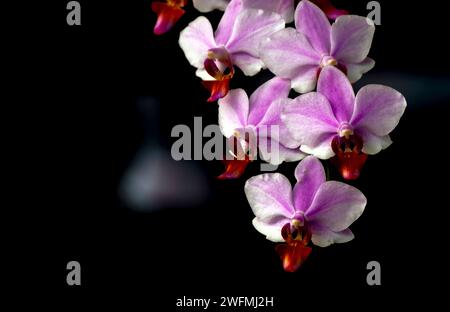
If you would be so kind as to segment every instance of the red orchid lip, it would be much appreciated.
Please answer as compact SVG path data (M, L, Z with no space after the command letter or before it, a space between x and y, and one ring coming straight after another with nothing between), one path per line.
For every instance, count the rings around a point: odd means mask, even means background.
M286 272L294 272L298 270L308 257L312 250L312 248L304 245L300 243L294 243L290 245L288 244L280 244L275 247L276 251L279 255L282 261L283 267Z
M186 5L187 1L185 0L168 0L167 3L157 2L152 2L152 10L158 15L156 23L154 29L154 34L161 35L169 31L182 16L184 15L185 11L181 8Z
M368 155L362 152L363 141L357 134L347 135L347 137L342 137L338 136L334 137L332 143L332 148L336 155L330 160L337 166L337 167L342 177L347 180L355 180L359 178L362 169L368 157Z
M286 243L279 244L275 248L280 257L281 258L284 270L288 272L296 272L306 260L313 249L307 245L311 239L311 232L306 224L301 225L298 221L294 220L293 222L284 225L281 231L283 237Z
M207 102L214 102L226 96L229 90L229 83L230 79L224 79L222 80L202 81L202 83L206 89L210 92L210 96L207 100Z
M255 158L251 151L241 145L242 144L236 136L229 138L228 144L232 144L228 153L225 158L222 162L225 166L225 169L223 173L216 178L222 180L229 179L236 179L242 176L245 171L247 167ZM226 158L230 156L233 158Z
M246 157L245 159L241 160L233 159L235 160L225 160L221 161L223 162L225 166L225 170L222 174L217 177L217 179L221 180L232 179L236 179L242 176L242 175L245 171L246 167L250 164L251 160Z
M210 96L207 101L212 102L217 101L217 100L226 96L229 90L229 83L232 78L234 74L234 68L229 55L225 48L216 48L208 51L208 56L204 63L204 67L206 71L209 75L215 79L210 81L203 81L203 85L207 88L210 93ZM222 70L218 65L224 67ZM227 73L225 72L230 71Z

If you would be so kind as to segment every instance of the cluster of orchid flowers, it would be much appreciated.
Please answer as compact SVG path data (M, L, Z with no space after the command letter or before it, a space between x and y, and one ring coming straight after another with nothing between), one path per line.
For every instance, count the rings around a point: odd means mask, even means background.
M281 243L275 247L286 271L296 271L312 251L309 243L322 247L350 241L354 237L349 227L364 211L367 201L361 191L345 183L326 180L325 171L319 159L332 161L345 180L357 179L368 156L376 154L392 143L389 135L397 125L406 107L406 99L397 91L384 85L366 85L355 94L352 85L376 65L368 56L376 26L365 17L350 15L345 11L334 8L328 0L302 0L297 4L292 0L193 0L194 7L203 13L217 9L225 11L215 32L208 19L201 16L190 23L180 34L179 43L189 63L197 69L196 73L210 93L209 102L218 101L220 129L226 138L242 142L241 147L246 152L258 148L262 159L274 165L290 161L300 161L295 171L296 183L293 188L285 176L278 173L267 173L250 178L245 185L245 193L255 215L253 226L270 241ZM152 8L159 15L154 30L155 34L161 34L169 30L183 14L187 0L169 0L165 2L153 2ZM266 67L276 76L264 83L249 97L243 89L229 90L231 80L236 73L234 68L239 68L245 76L253 76ZM219 178L238 178L252 159L246 153L243 158L227 161L225 171ZM279 146L279 157L271 157L266 147L250 146L243 135L248 132L256 133L257 139L268 139ZM261 127L279 126L279 136L275 138L262 134ZM291 88L301 94L292 100L289 95ZM295 27L285 27L293 21Z

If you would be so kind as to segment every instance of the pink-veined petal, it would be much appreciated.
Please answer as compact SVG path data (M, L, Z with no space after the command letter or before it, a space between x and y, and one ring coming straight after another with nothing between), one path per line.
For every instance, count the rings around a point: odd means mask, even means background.
M352 126L356 129L365 129L380 137L387 135L396 127L407 106L406 100L402 94L394 89L383 85L367 85L360 89L356 96L355 109L354 113L351 119Z
M349 122L353 113L355 102L355 95L351 84L346 75L334 66L327 66L322 69L318 80L317 91L325 96L328 100L335 116L339 123L345 122Z
M382 136L378 136L366 129L358 129L354 132L362 138L363 144L362 152L369 155L373 155L378 153L382 150L388 147L393 143L389 135Z
M187 59L191 65L197 68L204 68L204 62L207 57L209 49L216 47L216 44L213 36L213 32L212 27L209 21L204 17L200 16L192 22L180 33L179 44L185 55Z
M242 89L229 90L228 95L218 101L219 107L219 118L218 116L220 130L224 136L228 138L234 135L237 129L244 128L247 126L247 121L249 109L249 101L246 92Z
M284 223L290 222L290 218L295 214L292 198L292 190L290 182L284 175L277 173L272 173L268 174L263 174L250 178L246 183L244 188L247 199L254 214L259 221L268 225L276 223L281 223L280 219L285 221Z
M284 242L281 232L282 227L286 224L286 223L290 221L283 217L274 219L269 222L270 223L261 221L256 216L252 221L252 223L256 230L267 237L265 238L273 242Z
M233 64L241 69L243 73L247 76L253 76L260 72L260 71L264 66L264 62L263 64L262 60L257 57L255 57L245 52L243 52L233 53L232 58Z
M261 46L260 53L262 60L269 70L278 76L292 81L292 88L301 93L312 91L316 85L317 77L317 73L319 68L320 56L311 46L305 36L299 33L294 28L287 28L277 32L264 41Z
M271 101L269 105L259 112L261 119L257 120L257 124L258 136L265 137L270 137L278 141L282 144L288 148L293 149L298 149L299 145L297 141L291 135L285 124L281 119L281 114L286 104L293 100L287 97L280 97ZM259 109L257 102L254 102L256 107Z
M339 232L348 228L364 211L367 201L366 197L359 190L352 186L339 182L333 181L329 181L322 184L317 191L312 203L308 210L304 213L308 221L327 228L334 232Z
M285 23L281 16L275 13L264 11L260 9L243 9L238 15L234 24L233 31L225 46L231 54L243 52L259 58L259 47L263 39L284 28Z
M375 29L374 24L369 22L367 18L353 15L346 15L337 18L331 29L331 54L338 62L349 63L359 63L365 60L370 50Z
M227 6L223 15L217 27L215 34L216 42L220 45L225 45L229 40L232 35L235 26L236 20L239 14L243 10L242 0L234 0Z
M308 156L302 161L298 164L295 170L295 175L297 182L294 187L294 199L295 207L296 211L306 211L310 206L312 202L317 191L322 184L326 182L326 178L324 169L321 163L318 159L313 156Z
M260 157L265 161L273 165L278 165L284 162L291 162L298 161L304 158L306 154L302 152L297 148L294 149L288 148L282 144L278 141L274 139L266 137L259 137L258 148Z
M329 55L331 49L330 36L331 26L329 20L321 9L310 1L304 0L298 4L295 13L295 26L298 31L306 36L314 49L321 54Z
M350 229L346 229L342 231L335 232L327 228L313 223L311 226L311 233L312 235L311 240L314 245L321 247L326 247L332 244L337 243L345 243L350 241L354 239L354 235Z
M249 124L257 125L263 119L272 103L277 100L283 98L287 98L289 94L290 90L290 81L281 78L275 77L266 82L256 89L250 97L249 104L249 116L248 120ZM277 112L279 116L280 112Z
M298 68L297 76L291 80L291 85L293 89L299 93L305 93L313 91L316 88L318 72L318 67L315 65L309 65Z
M331 143L332 139L337 133L339 125L334 115L329 102L322 94L315 92L312 92L299 96L285 105L281 117L291 135L297 142L301 146L301 150L308 153L320 147L317 153L313 153L314 156L324 159L328 158L334 155L331 148Z
M264 0L243 0L244 7L254 8L258 9L262 9L266 11L271 11L279 14L282 16L286 23L291 23L294 19L294 0L268 0L270 1Z
M336 134L324 133L324 134L316 138L314 144L309 145L305 145L305 144L300 146L300 150L306 154L313 155L318 158L326 160L336 155L332 149L332 145L331 143Z

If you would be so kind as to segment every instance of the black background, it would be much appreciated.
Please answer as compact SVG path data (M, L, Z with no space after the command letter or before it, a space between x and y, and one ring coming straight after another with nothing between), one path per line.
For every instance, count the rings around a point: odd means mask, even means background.
M445 9L437 1L417 5L409 1L381 1L382 25L377 28L370 56L376 60L376 67L357 84L357 88L370 82L390 85L403 93L409 105L399 125L392 135L394 144L369 160L360 179L354 183L369 199L364 215L351 227L356 237L351 243L316 249L302 268L294 274L284 273L273 245L251 226L253 216L243 191L245 180L258 173L259 166L251 165L241 180L221 181L213 179L223 170L219 162L198 161L199 169L209 175L210 195L205 203L188 209L170 208L151 213L141 213L130 210L118 197L118 185L131 161L145 140L145 124L137 104L142 97L151 96L160 101L159 122L159 138L169 149L172 142L170 131L175 124L193 125L193 116L203 116L204 125L217 123L217 104L206 103L207 94L177 43L180 30L200 13L187 6L187 13L170 33L159 37L152 34L155 17L151 10L151 1L82 1L82 26L66 25L66 1L42 4L45 9L35 29L32 24L22 38L32 69L25 79L31 83L22 91L40 99L34 103L45 118L39 118L39 137L23 141L37 155L26 154L24 158L33 158L38 170L29 183L33 191L20 197L32 201L30 214L23 211L24 228L17 237L23 237L13 254L25 263L15 277L20 289L25 286L46 303L55 304L62 310L69 307L113 307L123 302L132 306L139 303L145 311L175 311L176 298L183 296L217 298L221 296L274 296L276 311L307 308L362 309L376 305L383 307L393 302L403 305L413 305L420 301L435 303L426 293L439 294L438 280L445 281L446 265L446 220L443 216L448 206L444 199L447 191L448 143L449 65L446 41ZM231 87L243 87L250 93L271 75L266 70L254 78L245 77L239 71ZM66 263L72 260L80 261L82 269L82 285L70 287L66 283ZM382 285L371 287L366 284L366 264L372 260L380 261L382 269ZM359 15L366 15L366 1L336 1L335 5ZM292 180L295 164L282 164L279 170ZM216 22L220 16L217 12L206 15ZM39 282L29 284L30 275L39 277ZM401 78L385 81L381 79L393 76Z

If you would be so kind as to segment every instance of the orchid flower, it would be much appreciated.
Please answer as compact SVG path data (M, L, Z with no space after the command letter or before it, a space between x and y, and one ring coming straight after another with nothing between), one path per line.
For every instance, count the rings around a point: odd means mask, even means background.
M279 31L273 34L262 43L260 56L267 68L279 77L291 80L293 89L300 93L305 93L314 90L320 70L326 66L333 65L337 67L347 74L352 83L360 79L362 75L373 68L375 62L367 56L370 49L374 33L375 26L364 17L348 15L338 17L332 25L319 7L307 0L303 0L298 4L295 14L295 23L296 29L288 28Z
M318 159L312 156L308 156L295 168L295 175L297 182L293 189L288 179L283 175L278 173L264 174L250 178L245 185L246 196L255 216L252 222L254 227L269 240L275 242L286 242L275 247L282 260L284 269L290 272L296 271L304 261L311 251L311 247L307 246L311 240L314 245L325 247L333 243L344 243L352 240L354 236L349 227L363 212L367 202L365 196L357 189L344 183L333 181L326 182L324 168Z
M238 0L243 2L244 7L248 8L261 9L265 11L271 11L282 15L286 23L289 23L293 21L294 5L294 0ZM203 13L212 11L216 9L225 10L230 0L193 0L194 7L198 10Z
M343 73L334 67L328 66L322 70L318 82L317 91L302 95L291 101L285 105L281 118L302 151L322 159L333 158L342 176L346 179L357 179L368 155L376 154L389 146L392 142L389 135L397 125L407 105L404 96L397 91L389 87L380 85L368 85L360 89L356 96L348 79Z
M166 3L160 2L152 2L152 10L158 15L156 25L155 23L154 32L157 36L165 33L170 30L173 26L181 17L186 12L182 8L187 4L187 0L166 0Z
M229 89L229 82L234 74L234 66L238 67L248 76L252 76L258 73L264 65L260 59L258 47L262 39L283 28L285 23L282 17L276 13L259 9L244 8L241 0L233 0L227 7L215 33L213 33L212 26L206 18L201 16L189 24L180 34L179 43L191 65L197 68L196 75L204 80L203 83L210 92L209 103L225 96Z
M297 161L301 159L305 156L298 148L290 149L283 145L283 142L292 145L296 142L290 135L280 118L284 101L288 97L290 89L290 81L275 77L262 85L249 97L243 89L235 89L230 91L227 96L219 100L219 126L223 135L229 139L236 138L241 147L238 147L246 153L250 153L250 160L254 158L255 151L259 150L262 159L274 165L277 165L284 161ZM272 126L277 126L278 133L273 133ZM278 153L274 152L276 148Z

